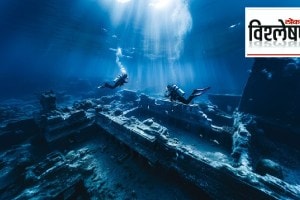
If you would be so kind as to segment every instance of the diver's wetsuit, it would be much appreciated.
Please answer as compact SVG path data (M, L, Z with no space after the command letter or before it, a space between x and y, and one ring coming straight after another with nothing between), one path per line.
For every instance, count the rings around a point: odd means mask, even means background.
M99 88L106 88L115 89L115 88L123 85L128 82L128 77L126 73L122 73L124 74L118 75L118 77L114 80L114 84L112 85L108 83L104 83L104 84L98 87Z
M178 86L174 85L168 85L167 88L166 94L165 96L170 98L171 101L178 101L184 104L189 104L194 98L203 94L206 90L210 89L210 87L208 87L201 89L197 89L193 90L192 94L186 99L184 97L184 93Z

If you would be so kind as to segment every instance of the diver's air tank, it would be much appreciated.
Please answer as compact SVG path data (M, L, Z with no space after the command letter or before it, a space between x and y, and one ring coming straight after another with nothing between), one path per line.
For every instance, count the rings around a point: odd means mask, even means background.
M114 80L114 82L116 82L120 80L121 76L122 75L118 75Z
M173 88L177 95L180 96L184 96L185 92L176 85L173 85Z

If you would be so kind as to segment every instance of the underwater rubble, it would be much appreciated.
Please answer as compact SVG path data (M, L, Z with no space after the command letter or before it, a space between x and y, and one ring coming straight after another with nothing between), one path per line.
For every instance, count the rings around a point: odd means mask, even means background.
M255 93L252 83L255 76L264 76L256 80L261 82L272 80L263 71L254 69L261 64L270 61L261 59L256 61L243 95L209 95L209 101L188 105L155 98L129 90L122 90L114 94L77 101L70 105L63 107L56 105L56 96L53 90L40 95L40 110L29 116L4 122L0 129L0 199L72 199L76 198L87 199L155 199L159 197L163 199L205 199L300 199L300 159L299 148L296 144L299 139L299 125L292 122L288 125L284 119L278 120L278 117L291 117L289 112L282 116L268 115L267 110L274 105L253 104L262 100ZM280 66L290 66L293 60L274 60ZM277 106L281 99L274 99ZM295 62L292 68L287 70L295 70ZM300 115L293 113L295 119ZM295 76L299 73L294 73L288 76ZM274 73L271 78L278 76Z
M214 125L214 121L206 116L216 114L220 118L217 108L210 105L186 105L163 100L154 99L143 94L139 98L135 97L135 92L125 90L120 93L120 96L112 96L104 100L99 112L96 115L96 123L110 134L114 136L147 159L155 165L159 165L175 171L185 179L193 183L206 192L214 199L280 199L284 198L297 199L299 196L299 186L297 182L285 182L283 176L277 174L282 174L282 168L272 160L264 159L258 160L257 168L255 165L256 158L251 158L252 154L252 146L251 137L254 137L247 128L254 123L253 117L241 113L235 112L230 121L225 114L226 122L223 127ZM291 161L297 162L298 153L290 150ZM129 106L125 104L123 98L125 98ZM134 97L130 99L128 96Z
M102 97L98 99L90 99L77 102L71 107L59 109L51 100L45 100L53 105L45 109L43 105L39 116L28 120L8 124L1 132L1 141L15 141L15 144L7 144L6 149L11 149L1 154L1 198L18 199L37 197L42 198L51 197L59 199L70 199L74 197L89 198L99 183L96 181L91 184L91 180L98 176L96 168L97 158L90 152L97 151L105 151L106 145L84 147L64 153L59 152L61 147L84 143L89 134L93 133L110 135L130 149L147 160L153 166L158 166L163 169L175 172L182 178L207 193L210 198L217 199L283 199L296 199L300 196L298 183L285 181L285 174L289 173L288 168L283 168L281 163L277 163L269 159L258 159L256 168L253 162L252 151L256 150L251 141L253 136L248 129L254 122L252 117L236 112L231 116L221 111L215 106L209 104L187 105L152 98L146 95L127 90L123 90L115 95ZM46 145L49 150L45 157L41 160L34 158L41 147ZM118 162L122 162L131 155L124 153L114 158ZM224 118L222 126L217 126L208 116L217 119ZM22 140L5 137L17 132ZM47 96L45 92L41 98L53 98L53 94ZM32 141L28 144L22 144L26 138ZM14 155L14 161L9 160L9 154ZM108 197L113 199L115 195L101 196L103 198ZM16 173L22 174L15 178ZM97 129L105 130L100 133ZM295 159L291 153L291 160ZM27 128L31 126L31 132Z
M41 109L30 118L17 122L13 121L6 124L0 131L1 144L0 161L0 199L75 199L120 199L155 199L157 195L165 199L172 199L176 198L183 199L193 199L197 196L203 196L209 199L207 195L192 185L181 182L172 182L181 178L163 169L158 169L149 164L147 160L108 134L95 123L95 114L106 107L101 106L100 102L108 100L109 102L110 97L103 97L99 99L90 99L76 102L71 106L60 108L55 101L55 94L51 92L45 92L40 96ZM48 103L52 105L44 105Z

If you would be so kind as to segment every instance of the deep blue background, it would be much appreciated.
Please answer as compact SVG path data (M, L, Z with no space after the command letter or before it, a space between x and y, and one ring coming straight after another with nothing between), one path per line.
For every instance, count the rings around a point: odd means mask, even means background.
M197 87L212 86L211 93L226 93L241 94L249 73L253 60L244 58L244 7L249 6L299 6L298 0L282 1L255 0L249 1L233 1L213 0L207 1L189 0L189 8L193 22L192 30L187 33L184 39L184 47L181 57L176 62L175 66L171 66L163 54L161 59L152 60L144 56L144 49L139 45L143 34L131 23L125 23L114 26L109 19L111 15L110 10L100 4L101 0L49 0L45 1L33 0L15 0L13 1L0 1L0 90L2 98L14 97L24 93L29 93L58 87L75 79L93 80L100 83L105 80L112 79L120 72L115 62L115 53L110 48L122 47L124 55L129 56L121 59L122 63L128 70L130 81L125 88L143 91L150 93L161 93L167 83L176 83L183 87L187 93Z

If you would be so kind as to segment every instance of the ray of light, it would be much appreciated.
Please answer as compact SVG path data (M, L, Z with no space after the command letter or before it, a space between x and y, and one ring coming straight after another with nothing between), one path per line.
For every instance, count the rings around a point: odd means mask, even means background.
M113 1L109 0L98 0L102 6L106 6L110 13L110 19L114 28L123 27L123 32L119 33L118 37L122 38L124 42L118 45L126 52L126 50L130 45L136 47L138 54L144 58L148 59L148 64L144 59L141 64L137 65L139 69L136 69L136 74L138 79L150 85L153 84L152 75L158 78L155 83L160 85L156 87L161 87L170 81L189 80L193 80L194 76L191 71L192 69L189 65L188 69L182 70L181 62L179 60L183 50L185 36L192 29L192 19L189 10L187 0L117 0ZM145 78L145 74L147 74L147 78Z

